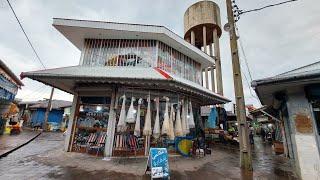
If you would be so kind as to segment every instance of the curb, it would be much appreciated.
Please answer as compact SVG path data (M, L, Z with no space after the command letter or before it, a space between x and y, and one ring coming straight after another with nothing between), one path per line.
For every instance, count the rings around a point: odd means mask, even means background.
M7 156L8 155L13 152L26 145L35 139L42 134L41 133L40 131L38 134L24 143L20 145L19 145L12 149L0 155L0 159Z

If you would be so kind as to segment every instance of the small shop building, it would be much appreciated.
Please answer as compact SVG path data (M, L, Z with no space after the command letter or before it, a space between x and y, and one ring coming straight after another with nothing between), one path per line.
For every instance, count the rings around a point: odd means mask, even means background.
M176 146L176 140L180 138L196 138L201 127L200 106L223 104L230 102L230 100L202 86L203 69L214 66L214 59L168 29L162 26L94 21L54 18L53 26L81 51L80 65L22 73L22 78L27 77L70 93L74 95L65 143L65 151L89 152L93 150L96 154L104 154L104 156L147 155L150 147L165 147L169 149Z
M73 102L61 100L52 100L51 105L49 112L48 119L49 128L53 131L57 131L61 129L65 124L64 125L63 118L65 113L65 109L70 108ZM39 128L43 127L44 120L45 118L45 114L48 104L48 100L41 100L27 107L30 112L30 126L34 128L35 127L39 127ZM20 105L21 105L25 102L21 102Z
M320 95L320 61L312 64L289 71L273 77L253 81L252 86L255 90L262 104L268 106L262 110L273 117L273 119L278 119L284 131L283 142L289 158L293 160L298 173L302 179L318 179L320 176L320 157L320 117L319 109Z
M5 128L6 122L9 117L4 117L5 113L7 113L9 110L11 104L15 98L16 94L23 84L20 80L9 68L1 59L0 61L0 113L1 117L0 122L0 135L3 134Z

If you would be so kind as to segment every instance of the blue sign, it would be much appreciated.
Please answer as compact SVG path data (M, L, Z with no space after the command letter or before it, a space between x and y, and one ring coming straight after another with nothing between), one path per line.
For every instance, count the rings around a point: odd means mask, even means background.
M150 166L151 170L151 178L157 178L168 179L169 177L169 166L168 157L168 153L166 148L150 148L149 159Z

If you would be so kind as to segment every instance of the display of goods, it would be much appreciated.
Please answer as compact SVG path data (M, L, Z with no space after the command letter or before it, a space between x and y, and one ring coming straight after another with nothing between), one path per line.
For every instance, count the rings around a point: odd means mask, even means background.
M180 110L180 106L178 103L177 112L175 123L175 136L183 136L182 126L181 123Z
M189 103L189 116L188 120L189 124L189 128L195 128L195 125L193 112L191 100Z
M141 111L140 107L141 109L141 105L143 101L143 100L141 97L138 101L137 113L135 123L134 135L138 137L140 137L141 132L140 131L140 119Z
M131 99L131 103L129 109L127 113L126 121L124 122L129 123L134 123L135 121L136 110L134 108L133 104L135 100L135 99L133 96Z
M169 104L169 98L167 97L165 97L166 101L165 108L164 119L162 127L162 131L161 134L164 135L168 135L169 133L170 126L169 113L169 109L168 111L169 107L168 108Z
M175 136L174 131L174 123L173 125L174 121L174 116L175 116L173 104L171 104L170 112L169 125L169 133L168 135L170 140L174 140Z
M119 120L117 126L117 132L125 132L126 130L126 123L125 121L126 117L125 104L126 100L126 96L124 94L121 98L123 99L122 104L122 106L120 112Z
M157 139L160 137L160 126L159 111L159 99L158 97L154 99L154 100L156 104L156 114L154 127L153 132L153 136L156 140Z
M152 135L151 122L151 117L150 102L150 96L148 96L147 102L148 102L146 115L145 118L145 122L143 131L143 135L148 136Z

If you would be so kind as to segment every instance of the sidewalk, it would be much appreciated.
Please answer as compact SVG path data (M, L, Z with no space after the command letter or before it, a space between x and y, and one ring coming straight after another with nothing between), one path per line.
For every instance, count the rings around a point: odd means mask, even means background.
M38 131L33 131L24 129L20 134L16 135L1 135L0 138L0 158L7 156L7 155L25 145L30 142L42 133Z

